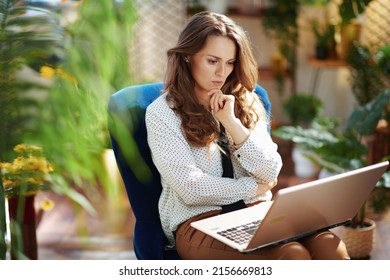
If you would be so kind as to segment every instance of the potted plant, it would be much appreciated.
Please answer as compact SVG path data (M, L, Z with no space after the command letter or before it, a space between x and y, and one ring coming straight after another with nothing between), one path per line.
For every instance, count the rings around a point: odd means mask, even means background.
M11 257L14 259L21 259L26 257L29 259L38 259L38 252L36 232L36 228L38 221L34 205L35 197L39 191L49 189L50 185L50 174L53 170L52 165L47 161L41 148L37 146L19 144L14 147L16 157L10 162L0 162L0 169L3 174L2 176L5 193L8 203L9 214L11 233ZM20 203L23 203L23 217L19 219L20 211ZM18 227L22 229L19 233Z
M299 92L288 97L283 104L283 108L288 117L291 122L291 125L298 129L307 128L311 125L314 119L318 116L323 105L321 100L317 97L311 94L303 92ZM318 166L317 166L307 159L306 154L310 153L303 144L295 141L291 141L294 143L292 150L292 157L294 165L295 174L300 177L307 178L315 176L318 171ZM276 131L273 136L278 136L278 131ZM285 139L286 140L293 140L291 139Z
M304 92L300 92L290 95L283 103L283 109L287 115L292 125L298 125L304 127L308 127L311 123L319 114L321 109L322 109L323 105L322 101L317 97L312 94Z
M292 157L294 164L294 172L298 177L307 178L315 178L318 174L320 170L319 165L311 159L315 154L315 149L322 146L325 143L332 143L337 141L337 137L331 132L331 128L337 126L333 123L337 121L321 116L317 116L311 123L309 127L305 127L294 125L286 125L278 127L272 130L273 137L276 137L293 143L292 152Z
M339 3L338 9L341 20L340 25L340 46L339 55L341 59L346 60L353 46L354 42L358 42L360 38L361 28L361 24L358 19L365 11L367 6L371 0L344 0Z
M336 42L335 41L336 26L328 23L328 22L321 26L319 20L310 20L311 27L316 39L315 50L315 58L320 59L326 59L331 56L334 56Z

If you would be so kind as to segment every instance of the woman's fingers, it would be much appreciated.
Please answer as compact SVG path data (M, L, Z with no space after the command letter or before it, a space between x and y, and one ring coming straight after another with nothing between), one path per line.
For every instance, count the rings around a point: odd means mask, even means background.
M258 183L258 189L256 193L258 195L259 195L263 194L269 190L270 190L277 185L277 179L276 179L272 181L267 184L264 184Z
M272 188L276 186L278 181L276 180L278 179L276 179L272 181L267 184Z
M210 104L211 110L217 111L221 108L223 108L223 101L221 104L221 98L223 95L221 91L219 90L213 90L208 93L210 96L211 94Z
M220 111L219 110L224 108L226 102L233 100L234 100L234 97L230 95L225 95L219 90L214 90L209 92L209 95L211 95L210 104L211 109L215 111L216 112Z

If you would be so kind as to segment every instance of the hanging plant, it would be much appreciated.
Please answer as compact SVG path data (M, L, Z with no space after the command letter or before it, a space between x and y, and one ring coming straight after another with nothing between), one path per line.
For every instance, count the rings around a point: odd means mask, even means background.
M367 103L371 100L380 92L384 89L384 85L381 74L380 69L376 66L373 54L372 54L368 48L361 44L357 42L355 42L351 51L347 58L347 62L351 65L351 75L352 91L356 99L361 106Z
M295 92L295 81L296 53L298 42L298 26L297 21L300 5L300 1L296 0L289 1L275 0L272 5L262 14L262 24L267 35L272 38L276 39L278 45L278 49L281 54L287 61L287 69L293 76L293 82L292 84L293 92ZM284 88L283 78L276 76L278 84L279 94L282 95Z
M342 21L340 26L344 26L351 22L351 20L355 19L356 18L364 12L366 7L371 0L342 0L339 6L339 13Z

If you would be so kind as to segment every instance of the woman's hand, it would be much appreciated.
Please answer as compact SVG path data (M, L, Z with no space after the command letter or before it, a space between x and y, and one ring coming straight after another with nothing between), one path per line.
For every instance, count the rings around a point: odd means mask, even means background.
M256 194L257 195L261 195L265 193L269 190L270 190L277 185L277 179L276 179L272 181L267 184L263 184L257 183L258 184L258 188Z
M216 89L209 92L208 95L211 96L210 101L210 105L212 112L218 121L222 124L233 140L235 145L239 146L246 141L249 136L250 132L241 122L235 115L234 112L235 97L232 95L224 95L220 90Z
M226 95L222 93L223 92L218 89L214 89L207 94L211 96L210 101L210 106L211 110L217 119L222 123L225 121L232 120L235 118L234 111L234 105L235 99L233 95Z

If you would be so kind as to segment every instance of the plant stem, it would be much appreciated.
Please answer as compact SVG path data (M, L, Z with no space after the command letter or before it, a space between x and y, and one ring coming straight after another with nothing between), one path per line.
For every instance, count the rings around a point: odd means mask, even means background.
M364 225L365 213L365 204L362 204L364 205L360 208L359 213L360 211L359 216L359 223L362 227Z
M2 179L1 172L0 173L0 260L5 260L6 256L6 253L7 249L5 240L6 232L6 224L5 205L5 201L4 188L2 183Z

